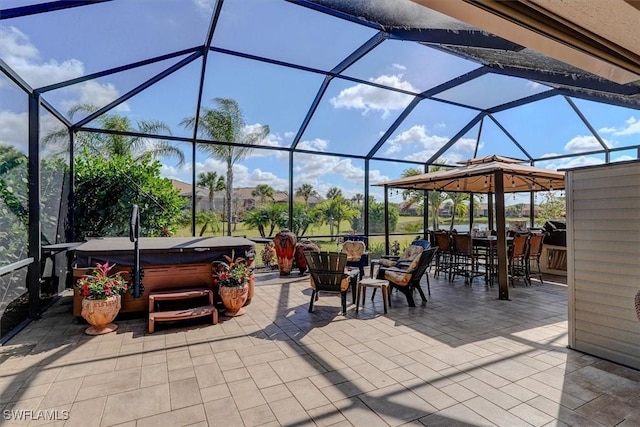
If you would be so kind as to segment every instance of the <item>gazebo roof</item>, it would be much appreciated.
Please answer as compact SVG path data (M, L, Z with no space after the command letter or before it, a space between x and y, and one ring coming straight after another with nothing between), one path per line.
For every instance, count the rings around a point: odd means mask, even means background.
M450 192L495 193L496 189L495 182L496 172L502 172L504 193L535 191L540 190L557 190L564 189L564 173L522 164L520 160L497 156L489 156L462 162L465 166L445 170L441 170L385 182L376 185L394 188L421 190L432 190Z

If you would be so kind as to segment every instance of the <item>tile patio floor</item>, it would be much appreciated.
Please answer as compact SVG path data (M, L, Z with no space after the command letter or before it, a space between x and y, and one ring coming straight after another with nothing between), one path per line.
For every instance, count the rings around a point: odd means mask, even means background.
M431 279L431 298L425 307L408 308L402 295L394 292L390 312L383 317L380 295L356 316L352 304L346 317L339 314L339 296L322 295L313 314L307 313L309 298L308 279L295 275L282 280L277 273L259 274L256 295L243 317L222 319L218 325L193 324L171 327L161 324L152 336L145 333L146 319L118 320L118 332L90 338L72 316L70 297L64 297L38 321L32 323L0 349L1 425L35 425L47 422L7 420L15 410L27 410L22 415L56 415L63 419L49 425L80 426L226 426L327 426L444 425L517 425L640 426L640 372L567 349L566 287L548 283L510 289L511 301L496 301L497 289L486 289L479 279L471 289L460 282L452 284Z

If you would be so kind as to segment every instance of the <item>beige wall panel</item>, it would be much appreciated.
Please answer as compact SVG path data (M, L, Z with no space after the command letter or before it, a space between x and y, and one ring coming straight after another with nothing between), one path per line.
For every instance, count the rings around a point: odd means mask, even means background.
M576 305L584 304L583 305L584 310L591 312L600 312L618 318L628 318L628 313L624 313L620 310L633 310L633 304L630 303L628 296L622 296L606 294L603 294L599 292L594 292L579 290L576 294ZM594 307L590 306L592 305L597 305Z
M615 361L622 364L636 369L640 369L640 358L632 354L613 350L605 345L604 346L596 345L589 341L589 336L584 336L580 336L585 339L582 340L575 346L580 348L583 352L601 357L606 359Z
M639 184L639 177L625 175L621 176L614 176L616 175L599 178L593 178L577 180L574 183L574 190L578 191L588 189L607 189L614 185L620 187L632 187Z
M628 232L638 226L638 221L635 219L629 219L613 221L606 218L603 218L595 220L582 218L577 215L573 218L576 222L574 230L584 230L586 231L595 230L607 232ZM635 234L640 235L640 232Z
M569 324L569 343L575 349L583 351L640 369L640 323L636 317L633 298L640 287L640 161L626 164L612 164L567 171L568 266Z
M588 170L582 170L571 172L575 174L573 180L575 184L581 181L595 181L615 177L640 176L636 172L637 168L637 164L610 164Z
M621 199L632 198L633 191L635 186L618 186L615 181L611 180L608 189L607 187L592 189L585 189L574 192L574 200L578 201L585 200L616 199Z
M618 253L627 254L633 257L638 248L638 244L634 242L610 242L607 240L591 240L579 239L574 242L575 250L583 250L586 248L590 250L595 247L602 248L603 252L607 249L607 253L618 254Z
M629 297L632 289L636 289L633 284L635 283L635 278L631 276L613 276L608 273L596 273L588 271L576 271L576 280L581 282L576 284L573 289L580 289L617 295Z
M614 273L611 268L612 264L607 262L595 263L588 261L582 261L576 257L575 262L575 267L577 271L589 271L589 272L610 274L612 276L629 276L630 279L634 277L638 272L638 267L634 265L616 264ZM605 276L603 283L609 283ZM633 281L628 284L634 283Z
M582 323L587 327L583 328L576 329L576 340L588 341L599 346L605 346L615 351L628 353L628 354L637 358L640 358L640 342L637 341L633 342L628 339L632 337L632 334L628 333L613 331L599 325L589 324L583 321Z
M640 232L633 230L618 230L614 231L608 230L604 230L584 229L579 227L572 228L575 230L580 230L580 233L576 233L576 240L587 240L607 242L613 245L622 242L627 242L636 243L640 237Z
M612 338L616 337L624 342L640 345L640 339L636 336L637 326L635 315L635 310L621 310L623 314L628 314L627 318L614 318L604 315L604 312L597 313L580 310L576 305L576 320L590 325L590 327L585 329L595 333L602 333Z
M638 254L633 254L623 251L617 251L615 245L612 249L593 250L593 245L586 242L580 242L580 245L576 244L576 249L580 251L576 255L576 259L598 263L604 262L615 263L628 264L633 266L637 266L639 262L639 258Z
M638 212L634 210L630 209L617 209L613 210L609 209L592 209L579 211L575 213L581 220L589 220L596 219L606 221L629 220L633 220L638 221Z
M583 210L598 209L611 209L611 205L612 203L610 199L602 199L600 200L578 200L574 201L574 209L577 211ZM640 198L625 198L616 201L616 209L623 209L640 210Z

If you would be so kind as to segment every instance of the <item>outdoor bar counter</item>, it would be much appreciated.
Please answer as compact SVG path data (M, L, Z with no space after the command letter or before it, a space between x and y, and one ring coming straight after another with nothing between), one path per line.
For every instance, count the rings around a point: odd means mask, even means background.
M215 261L225 261L224 256L244 257L253 259L255 254L255 243L245 238L236 237L144 237L139 239L140 266L143 270L142 282L144 291L140 298L135 299L129 294L123 295L121 312L148 311L148 293L155 291L203 286L213 287L211 263ZM75 248L74 276L76 279L86 274L88 269L94 267L99 263L108 262L117 264L111 273L122 272L127 278L134 264L134 244L126 237L94 238ZM80 317L81 307L81 297L76 290L74 296L73 314Z

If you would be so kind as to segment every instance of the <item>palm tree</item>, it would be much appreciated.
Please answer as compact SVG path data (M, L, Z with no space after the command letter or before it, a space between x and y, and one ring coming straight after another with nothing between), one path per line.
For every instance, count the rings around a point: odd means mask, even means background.
M329 224L331 241L335 235L340 235L340 223L343 221L350 221L359 214L358 210L353 208L350 201L340 195L326 201L319 207L323 220Z
M267 198L273 201L274 199L275 191L272 187L267 184L258 184L255 189L251 193L253 197L259 197L262 204L264 204Z
M429 191L427 197L428 202L429 214L432 219L432 227L434 231L439 229L439 210L442 203L446 200L446 196L444 193L437 191Z
M439 228L438 215L440 206L447 198L444 193L436 191L430 191L427 193L428 209L428 214L432 219L432 226L433 230L437 230ZM408 201L405 205L405 209L409 208L414 204L422 204L424 199L422 191L416 190L404 190L402 193L403 200ZM419 175L423 173L417 168L410 168L402 172L402 178ZM429 172L435 172L441 168L438 166L433 166L429 168Z
M334 199L338 197L342 197L342 190L337 187L331 187L328 191L326 195L327 199L332 200L330 199Z
M254 145L267 136L270 130L268 125L260 125L249 131L237 101L227 98L214 98L215 108L202 107L199 115L198 134L203 138L215 142L211 144L200 144L199 148L203 149L213 156L226 163L227 168L226 187L226 193L225 197L227 214L227 235L231 236L233 181L233 165L244 159L253 149L248 145ZM196 124L196 116L183 119L181 125L188 129L193 129ZM220 142L233 143L229 145L214 143Z
M439 213L440 207L444 201L448 199L447 194L439 191L429 191L427 194L428 207L429 213L432 219L432 229L435 231L439 229ZM435 172L441 169L440 165L436 164L429 167L428 172Z
M216 192L220 191L225 189L225 182L223 176L218 176L217 172L207 171L209 172L201 172L198 176L198 180L197 185L200 186L208 188L209 211L214 212L214 197Z
M308 206L308 201L310 197L317 196L318 194L311 184L306 183L304 184L303 184L295 190L295 195L298 196L303 197L304 201Z
M152 140L146 137L104 133L95 133L79 132L74 140L75 147L80 151L84 148L107 158L130 155L137 160L149 154L153 159L164 157L176 157L180 165L184 163L185 157L183 151L166 140ZM134 126L128 117L115 114L104 114L98 118L101 128L109 131L126 132L132 132L144 134L158 134L165 133L171 135L171 127L160 121L149 121L141 120ZM58 145L58 150L54 150L54 154L68 153L69 136L66 127L52 132L44 137L43 144L47 146ZM77 104L70 109L68 113L69 118L73 120L74 116L81 112L90 114L97 111L97 107L89 104Z
M211 212L201 212L196 213L196 225L202 224L200 231L199 236L203 236L208 227L213 233L219 232L219 226L220 222L218 217L215 213Z
M364 195L360 193L358 193L354 195L351 200L352 201L358 205L360 205L364 200Z
M408 190L403 190L402 195L403 200L407 202L404 206L404 209L408 209L415 204L419 205L423 203L423 191L406 189ZM400 178L405 178L422 174L422 172L417 168L408 168L403 171Z
M269 223L269 211L268 207L264 206L260 206L247 212L244 216L244 225L250 229L256 228L259 232L261 237L266 237L266 233L265 229Z
M465 193L459 193L445 193L448 199L452 201L452 214L450 227L450 231L453 230L455 221L456 215L460 216L464 216L468 211L468 206L465 201L469 200L469 194Z

